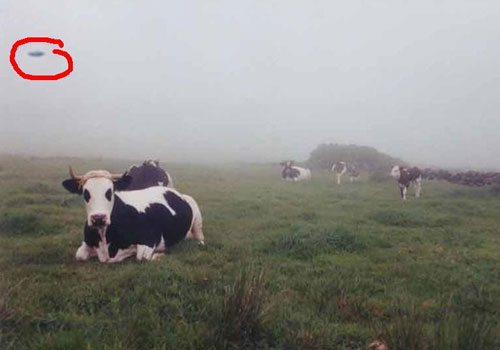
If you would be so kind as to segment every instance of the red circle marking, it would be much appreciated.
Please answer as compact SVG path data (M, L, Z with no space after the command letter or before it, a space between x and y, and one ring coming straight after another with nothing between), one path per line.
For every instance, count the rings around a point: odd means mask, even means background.
M56 55L62 56L66 59L68 66L66 70L60 73L52 75L36 75L28 74L21 70L15 59L16 52L19 47L28 43L36 42L40 42L58 45L62 49L64 45L63 40L46 37L28 37L23 39L16 41L13 45L10 52L10 62L14 69L16 73L20 76L25 79L32 80L56 80L61 79L69 75L73 70L73 60L71 56L68 52L58 49L52 50L52 53Z

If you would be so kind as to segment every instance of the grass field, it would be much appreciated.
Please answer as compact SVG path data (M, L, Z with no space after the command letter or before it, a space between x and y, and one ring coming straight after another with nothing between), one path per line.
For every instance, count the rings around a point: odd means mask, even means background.
M205 248L192 241L182 242L159 261L138 263L133 259L114 265L75 261L74 254L81 240L85 212L82 199L65 192L60 184L66 177L69 161L78 172L102 168L115 172L122 172L131 165L129 161L42 159L0 156L0 296L1 349L102 350L143 349L364 349L375 339L385 340L390 350L451 350L498 349L500 345L500 189L495 187L475 189L439 182L423 182L423 198L402 203L396 183L389 181L373 182L365 173L359 183L336 186L331 175L315 172L310 183L293 183L280 181L280 168L265 165L212 166L170 164L168 168L178 190L196 197L204 216Z

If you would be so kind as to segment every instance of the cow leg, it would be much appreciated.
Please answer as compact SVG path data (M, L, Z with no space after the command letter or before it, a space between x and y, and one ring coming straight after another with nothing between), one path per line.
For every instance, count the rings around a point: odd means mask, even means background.
M204 236L202 228L202 217L200 212L198 211L195 216L193 224L190 231L191 234L194 239L198 240L198 241L200 245L204 245Z
M337 184L340 185L341 183L341 174L337 174Z
M96 256L96 252L95 248L89 246L84 242L83 241L81 245L77 250L77 251L75 255L76 260L83 261L87 260L91 257Z
M191 207L193 212L193 220L192 225L190 231L186 234L186 239L194 238L198 241L200 245L204 245L204 236L202 228L202 217L201 212L197 203L192 197L185 195L185 199L187 200Z
M399 185L400 189L401 197L403 200L406 200L407 190L408 192L408 187L402 184Z
M152 260L155 254L154 253L155 249L146 245L137 245L136 257L138 261L145 260Z
M135 246L131 246L131 247L124 249L119 249L115 256L111 258L106 262L110 263L114 263L122 261L129 257L134 255L135 253L136 255L137 250Z
M420 197L421 193L421 184L422 180L420 176L419 178L416 179L415 184L415 197L418 198Z
M200 245L204 245L204 235L202 229L202 221L201 214L196 216L195 217L193 223L193 224L190 230L186 235L186 239L196 239L199 243Z
M101 240L100 242L99 240L99 245L97 249L96 250L97 256L100 262L107 262L109 259L108 245L105 240Z

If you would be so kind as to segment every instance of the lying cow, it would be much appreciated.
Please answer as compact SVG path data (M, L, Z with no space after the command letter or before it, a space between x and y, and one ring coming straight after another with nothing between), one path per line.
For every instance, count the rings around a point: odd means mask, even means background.
M409 168L398 166L393 166L390 175L398 181L399 186L402 200L406 200L407 196L407 192L409 187L412 182L415 188L415 197L419 199L421 192L422 173L419 168L415 167Z
M204 237L202 229L202 218L200 210L194 199L188 195L184 195L173 189L162 186L155 186L140 190L124 191L133 179L128 174L120 175L115 175L103 170L91 171L82 176L76 176L70 167L70 179L65 180L62 184L69 192L82 195L85 201L87 216L84 229L84 239L76 254L76 259L85 260L96 255L101 262L119 262L130 256L135 255L138 260L152 260L161 255L165 248L173 245L186 238L194 238L204 245Z
M351 183L358 179L358 178L360 174L357 170L354 164L348 163L344 161L339 161L335 163L334 163L331 169L331 171L335 173L336 174L337 184L341 185L341 178L345 173L346 175L346 172L349 177Z
M174 188L171 176L163 169L159 165L159 161L147 160L140 166L133 165L127 172L127 175L131 176L132 180L130 184L125 190L134 190L143 189L154 186L164 186Z
M294 161L284 161L279 164L283 167L282 172L282 178L286 180L296 181L309 180L311 179L311 173L310 169L302 168L303 167L294 166Z

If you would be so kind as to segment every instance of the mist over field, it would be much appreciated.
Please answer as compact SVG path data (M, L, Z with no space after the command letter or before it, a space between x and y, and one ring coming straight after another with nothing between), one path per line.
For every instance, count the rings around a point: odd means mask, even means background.
M199 162L304 160L317 145L324 142L366 145L414 164L446 167L499 168L500 126L500 3L496 1L322 1L191 1L187 2L87 1L69 2L60 0L50 2L3 0L0 6L0 152L55 156L107 157ZM14 72L8 60L9 51L14 41L29 36L46 36L62 39L75 62L74 72L67 78L54 82L38 82L23 80ZM65 61L52 57L48 45L34 45L18 51L18 63L32 73L57 72L65 68ZM28 56L29 50L47 53L39 57Z

